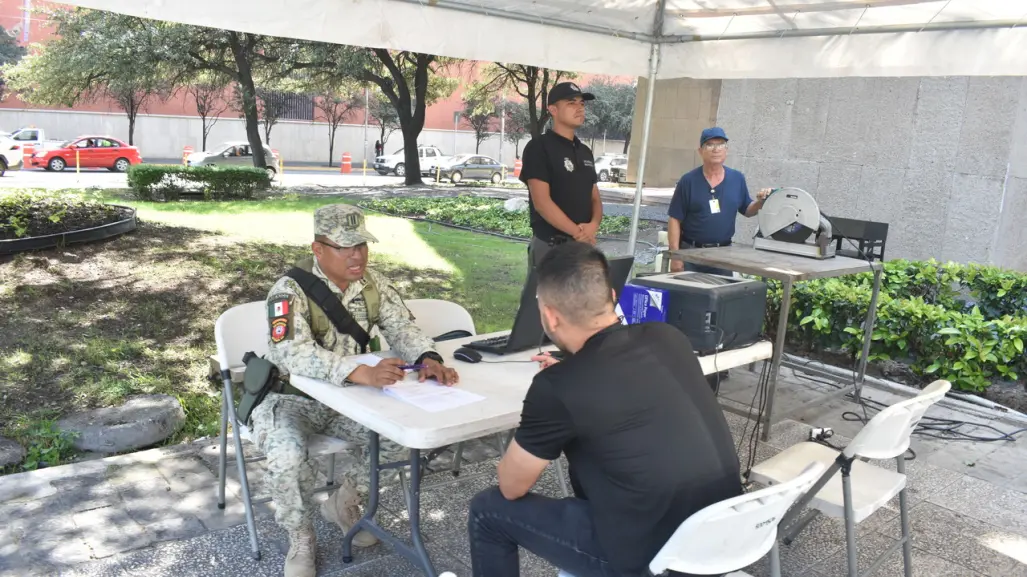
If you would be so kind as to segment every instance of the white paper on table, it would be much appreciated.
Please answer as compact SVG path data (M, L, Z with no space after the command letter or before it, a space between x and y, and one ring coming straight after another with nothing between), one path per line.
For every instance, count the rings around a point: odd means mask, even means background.
M429 412L438 412L462 406L483 400L483 396L453 387L449 387L428 381L424 382L407 382L384 387L384 391L387 395L422 409Z
M383 358L377 355L373 354L363 354L352 357L351 356L352 360L358 364L365 365L373 367L377 365Z

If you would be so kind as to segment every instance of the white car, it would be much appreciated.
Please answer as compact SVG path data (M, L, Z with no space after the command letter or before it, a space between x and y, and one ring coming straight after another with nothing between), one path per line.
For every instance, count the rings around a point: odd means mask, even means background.
M604 182L610 182L613 168L626 168L628 160L626 155L611 154L607 154L601 156L595 160L595 170L599 181Z
M8 136L0 136L0 176L2 176L9 170L20 170L22 165L24 152L21 148L21 145L13 140Z
M405 176L406 172L404 149L400 148L391 155L377 156L372 167L381 175L394 174L398 176ZM419 145L418 150L420 169L422 175L433 174L435 169L443 159L447 158L437 146Z

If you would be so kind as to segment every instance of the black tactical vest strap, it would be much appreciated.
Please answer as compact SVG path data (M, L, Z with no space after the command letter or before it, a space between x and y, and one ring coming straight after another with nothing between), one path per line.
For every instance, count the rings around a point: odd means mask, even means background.
M371 339L367 331L362 328L328 286L325 282L312 273L295 266L285 274L297 282L307 297L321 309L339 332L351 336L359 345L362 353L366 353Z

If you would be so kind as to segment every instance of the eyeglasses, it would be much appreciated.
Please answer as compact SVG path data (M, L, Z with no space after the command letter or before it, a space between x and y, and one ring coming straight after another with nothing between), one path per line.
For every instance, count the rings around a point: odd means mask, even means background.
M337 251L341 254L351 254L357 250L364 249L368 247L367 243L363 243L356 245L352 247L342 247L337 245L331 244L319 240L314 242L316 242L326 247L333 249Z
M711 151L715 151L726 150L728 147L727 143L707 143L703 144L703 148Z

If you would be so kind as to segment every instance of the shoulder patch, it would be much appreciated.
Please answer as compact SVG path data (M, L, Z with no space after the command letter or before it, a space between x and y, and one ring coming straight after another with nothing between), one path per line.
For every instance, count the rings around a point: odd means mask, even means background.
M269 330L271 341L277 344L291 337L292 333L292 320L293 316L292 303L292 295L286 294L278 294L271 296L268 300L268 317L270 325Z

